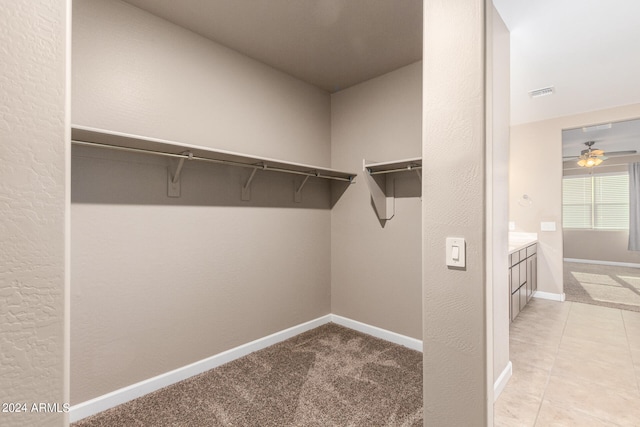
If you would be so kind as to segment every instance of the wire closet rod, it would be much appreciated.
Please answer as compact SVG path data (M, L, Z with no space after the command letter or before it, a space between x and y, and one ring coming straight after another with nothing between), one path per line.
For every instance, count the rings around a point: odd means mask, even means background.
M228 160L213 159L204 157L195 156L187 150L183 153L170 153L166 152L119 146L108 144L75 140L71 139L73 144L88 146L132 152L156 155L168 157L202 161L219 164L223 164L255 169L260 169L270 171L293 174L348 182L352 182L353 177L346 178L327 175L323 175L316 171L297 171L295 170L269 166L264 163L250 164Z
M369 174L372 175L391 173L398 172L408 171L412 171L422 169L422 165L411 165L401 168L392 169L386 170L372 171L368 169Z

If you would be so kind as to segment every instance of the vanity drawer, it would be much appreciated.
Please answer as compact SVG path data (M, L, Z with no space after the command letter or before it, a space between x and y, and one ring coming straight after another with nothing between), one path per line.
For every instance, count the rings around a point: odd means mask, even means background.
M527 258L531 256L536 253L537 253L537 244L535 244L528 246L526 249L526 254Z
M520 261L519 251L515 251L514 253L510 254L509 258L510 260L509 266L513 266L516 264Z
M520 287L519 292L519 308L520 310L524 309L524 308L527 303L527 285L524 285Z
M520 268L521 264L517 264L511 268L511 293L515 292L520 286L521 285L520 280Z
M516 318L520 311L519 300L520 302L520 294L519 296L520 291L517 291L511 295L511 318L512 322Z

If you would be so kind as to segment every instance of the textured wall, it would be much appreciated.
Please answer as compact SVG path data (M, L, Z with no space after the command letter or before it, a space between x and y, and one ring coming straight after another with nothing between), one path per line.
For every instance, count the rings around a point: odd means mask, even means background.
M510 220L515 222L516 231L537 232L539 241L538 250L538 290L551 293L563 294L563 254L562 215L562 130L616 121L627 120L640 117L640 104L619 107L515 126L511 127L509 194L509 210ZM540 231L540 221L554 221L557 225L557 232ZM524 193L529 195L533 203L529 206L524 207L516 203Z
M486 254L485 235L485 5L483 0L467 0L447 1L426 0L424 4L423 141L423 263L424 425L451 426L484 426L489 418L486 331L487 326L485 266L490 257ZM445 264L445 240L448 236L466 238L467 257L465 269L448 268Z
M414 172L395 174L396 201L396 215L382 225L372 205L370 192L363 176L359 177L332 210L331 258L332 312L356 320L419 339L422 338L421 320L422 316L421 298L420 181ZM420 156L421 144L421 63L419 62L332 95L332 163L334 167L361 171L363 158L370 162L391 161Z
M240 186L250 173L246 169L186 163L181 178L183 195L179 200L166 198L166 158L74 148L72 169L71 300L71 401L76 404L323 315L330 313L330 218L328 189L313 178L303 189L303 204L292 203L295 178L289 175L258 172L252 185L252 202L240 201ZM85 0L74 2L72 121L78 124L314 164L330 165L330 95L129 5L118 1Z
M0 161L0 297L0 403L26 403L28 413L0 413L0 426L52 426L64 424L64 414L56 412L40 413L30 412L33 403L64 404L64 328L65 180L66 118L65 111L66 22L67 4L62 1L3 1L0 10L1 28L0 33Z

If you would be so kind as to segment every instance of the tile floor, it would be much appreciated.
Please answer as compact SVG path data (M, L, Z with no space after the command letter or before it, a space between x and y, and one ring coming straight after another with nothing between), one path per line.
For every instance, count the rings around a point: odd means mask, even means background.
M494 405L494 426L499 427L534 426L538 427L557 426L640 426L640 313L573 302L562 303L533 298L510 327L510 359L513 365L513 374L508 384Z

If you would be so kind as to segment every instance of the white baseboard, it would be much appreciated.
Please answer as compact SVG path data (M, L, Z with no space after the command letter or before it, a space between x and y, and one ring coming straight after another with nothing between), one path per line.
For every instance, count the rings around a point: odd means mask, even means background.
M167 386L204 372L259 350L270 346L327 323L331 322L331 315L327 315L284 330L234 348L174 370L128 386L79 404L70 407L69 418L70 422L74 422L124 403Z
M512 363L510 360L507 365L498 378L494 384L494 402L496 401L506 386L508 382L512 375Z
M393 343L404 346L408 348L422 352L423 350L423 342L420 340L406 336L380 328L363 323L344 317L332 314L331 317L331 321L337 324Z
M566 262L580 263L587 264L594 264L614 266L629 267L636 268L640 268L640 264L638 263L616 262L610 261L594 260L582 259L564 258L565 263Z
M343 317L330 314L270 335L174 370L114 391L71 407L69 417L70 422L74 422L124 403L149 393L199 374L254 352L270 346L327 323L332 322L415 350L422 351L422 341Z
M74 422L124 403L193 376L204 372L254 352L270 346L330 322L415 350L423 352L423 341L337 315L329 314L226 351L194 363L120 389L79 404L70 407L69 421ZM510 361L494 385L494 401L499 396L512 374L512 365Z
M533 295L533 297L543 299L551 300L555 301L564 302L566 298L565 293L560 294L545 292L540 291L536 291Z

